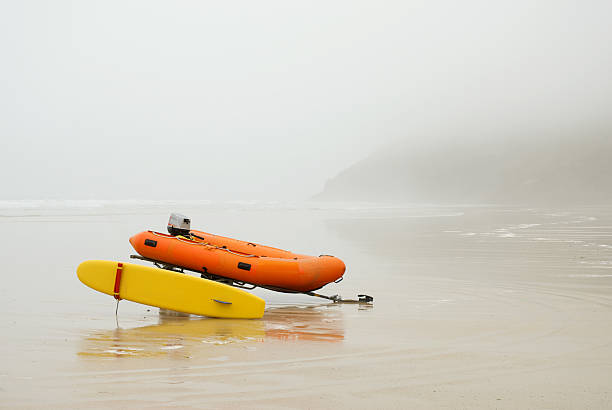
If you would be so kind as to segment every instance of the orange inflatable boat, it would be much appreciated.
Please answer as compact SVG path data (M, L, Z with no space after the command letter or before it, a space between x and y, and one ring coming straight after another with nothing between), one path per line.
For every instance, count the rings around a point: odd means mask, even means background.
M151 231L142 232L130 238L130 243L138 254L145 259L172 267L180 267L200 273L202 277L212 279L227 278L239 284L249 284L284 292L309 292L320 288L327 284L341 279L345 271L345 264L338 258L328 255L312 256L297 254L288 251L189 229L189 220L181 215L173 214L174 222L178 219L180 223L173 223L173 218L169 221L168 229L171 234L167 234Z

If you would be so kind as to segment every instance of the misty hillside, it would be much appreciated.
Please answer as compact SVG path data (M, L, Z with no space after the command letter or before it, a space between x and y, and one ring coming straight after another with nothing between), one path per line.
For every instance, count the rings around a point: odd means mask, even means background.
M427 147L407 143L397 144L379 152L355 164L327 182L323 191L315 199L328 200L350 200L380 202L397 201L415 203L483 203L516 204L612 204L612 133L599 133L595 136L541 139L534 142L527 139L511 139L481 142L457 140Z

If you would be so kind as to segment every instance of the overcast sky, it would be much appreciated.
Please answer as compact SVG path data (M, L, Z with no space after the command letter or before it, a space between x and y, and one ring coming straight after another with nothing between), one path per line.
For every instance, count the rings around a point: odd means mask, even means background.
M382 146L398 139L424 140L463 129L511 129L528 123L561 128L570 123L609 120L612 106L612 1L402 1L398 2L278 1L106 1L0 1L0 142L2 151L0 199L34 198L303 199L320 191L328 178Z

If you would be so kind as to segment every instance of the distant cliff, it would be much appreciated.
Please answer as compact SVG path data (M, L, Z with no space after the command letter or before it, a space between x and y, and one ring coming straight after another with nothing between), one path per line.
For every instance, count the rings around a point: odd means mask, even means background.
M527 139L500 139L484 142L454 140L443 144L432 145L427 148L409 143L399 143L378 152L348 168L327 182L323 191L314 199L323 200L350 200L380 202L440 203L560 204L612 204L612 133L598 133L583 137L553 137L531 141Z

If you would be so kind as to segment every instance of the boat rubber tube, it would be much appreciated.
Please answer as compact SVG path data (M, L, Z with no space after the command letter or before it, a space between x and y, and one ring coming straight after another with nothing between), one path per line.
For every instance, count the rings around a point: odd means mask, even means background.
M330 255L312 256L297 254L284 250L211 234L204 232L192 230L189 236L175 236L152 231L142 232L130 238L130 242L137 253L146 258L199 272L232 279L238 281L285 292L309 292L320 288L341 278L345 271L345 265L340 259Z

